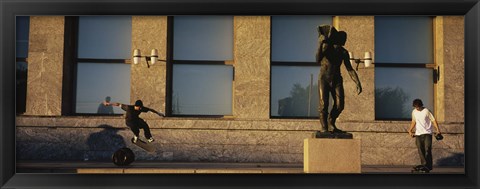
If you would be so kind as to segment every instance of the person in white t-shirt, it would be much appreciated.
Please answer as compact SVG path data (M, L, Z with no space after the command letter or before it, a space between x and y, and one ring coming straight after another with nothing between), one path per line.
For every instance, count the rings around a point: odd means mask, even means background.
M421 166L428 168L427 173L432 169L432 137L433 131L432 124L436 130L436 134L441 134L438 124L431 112L427 108L423 107L423 102L419 99L414 99L413 104L412 119L411 126L408 131L409 135L416 138L416 144L420 158L421 162ZM415 133L412 132L415 127Z

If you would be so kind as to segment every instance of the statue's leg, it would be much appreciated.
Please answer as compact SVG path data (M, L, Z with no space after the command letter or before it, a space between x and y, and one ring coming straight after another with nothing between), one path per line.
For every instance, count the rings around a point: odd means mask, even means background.
M321 132L327 132L328 130L327 126L328 126L327 122L329 99L329 86L325 83L320 80L318 81L319 87L319 115L321 127Z
M336 90L331 90L332 100L333 98L333 103L332 108L328 117L327 124L328 122L328 130L331 132L333 132L338 129L336 128L335 123L336 118L335 116L339 114L338 111L338 96Z
M341 82L337 84L336 83L334 90L332 90L332 95L334 102L332 109L328 118L328 125L330 131L330 129L335 132L340 132L342 131L338 129L335 124L336 120L344 109L344 90L342 82Z

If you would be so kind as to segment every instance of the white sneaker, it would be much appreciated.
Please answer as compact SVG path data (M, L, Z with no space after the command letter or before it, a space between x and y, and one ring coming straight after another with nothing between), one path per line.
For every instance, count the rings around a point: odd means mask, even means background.
M147 140L149 143L150 143L154 141L154 138L152 137Z
M136 143L138 139L137 135L136 137L135 135L132 140L133 143Z

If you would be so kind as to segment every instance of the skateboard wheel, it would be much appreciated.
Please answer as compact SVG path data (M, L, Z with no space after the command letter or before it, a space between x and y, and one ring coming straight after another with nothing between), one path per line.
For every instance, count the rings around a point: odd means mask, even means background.
M128 148L124 147L117 150L112 156L112 160L115 165L120 166L125 166L130 164L135 160L135 156L132 150Z

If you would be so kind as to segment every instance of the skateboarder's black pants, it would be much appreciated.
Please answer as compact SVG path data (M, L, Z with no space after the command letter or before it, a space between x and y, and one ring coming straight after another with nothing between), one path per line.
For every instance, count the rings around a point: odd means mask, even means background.
M432 135L430 134L423 134L425 135L416 136L416 145L418 149L419 157L420 155L421 164L432 170Z
M127 121L127 126L131 129L134 134L134 135L138 137L140 132L140 129L142 129L144 130L144 134L147 139L151 138L152 136L148 125L143 119L139 119L139 120L128 122Z

